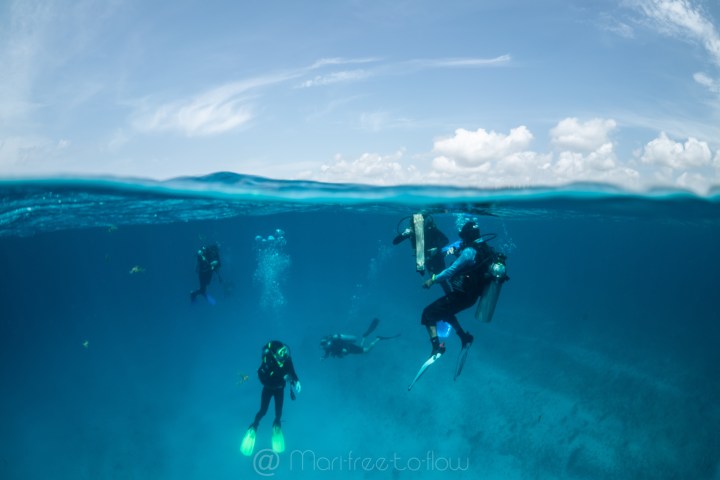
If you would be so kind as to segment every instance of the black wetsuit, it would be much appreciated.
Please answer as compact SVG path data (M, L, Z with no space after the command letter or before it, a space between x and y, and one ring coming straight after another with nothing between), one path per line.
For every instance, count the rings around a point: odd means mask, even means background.
M444 255L441 253L441 249L446 246L449 242L448 238L434 223L427 220L428 217L424 217L426 222L424 228L425 256L426 261L425 264L426 270L431 274L436 274L441 272L445 267ZM415 252L416 248L416 238L413 230L406 234L402 233L396 236L393 240L393 245L397 245L406 239L410 238L412 251ZM422 274L425 272L418 272Z
M271 398L275 399L275 418L273 424L275 426L280 426L284 400L284 389L287 383L286 377L293 383L298 382L299 380L294 368L293 362L290 356L281 364L275 357L274 353L284 345L280 342L274 340L265 345L262 352L262 361L258 371L258 377L263 386L261 394L261 401L260 408L256 415L252 425L256 430L260 421L267 412Z
M493 280L488 271L488 267L496 255L493 249L486 243L478 244L462 244L458 259L449 267L436 275L435 281L447 281L452 289L442 297L428 305L422 312L421 323L426 326L435 326L439 320L445 321L453 327L461 338L466 334L458 322L456 314L472 306L481 294L485 285Z
M341 358L349 354L361 354L365 352L365 349L354 340L349 340L343 339L341 334L336 334L334 335L325 337L323 346L324 352L324 358L333 357Z
M191 293L191 300L194 301L198 294L205 296L207 287L211 282L213 273L218 271L221 265L220 261L219 248L215 245L209 245L201 248L197 253L197 261L196 270L198 274L199 288Z

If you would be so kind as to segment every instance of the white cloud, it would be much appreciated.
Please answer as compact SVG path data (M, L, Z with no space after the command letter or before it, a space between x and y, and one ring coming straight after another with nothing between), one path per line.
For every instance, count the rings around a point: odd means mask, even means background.
M675 185L681 188L702 193L708 192L711 188L716 187L720 182L720 178L717 174L714 177L695 172L684 172L674 180Z
M365 70L353 70L349 71L334 72L327 75L317 76L313 79L302 82L299 86L301 88L305 88L329 85L342 82L357 81L367 78L372 74Z
M709 76L701 72L699 72L694 74L693 79L699 84L705 87L709 90L714 93L720 93L720 83Z
M326 182L349 183L358 182L379 185L392 185L412 183L416 183L421 180L414 166L404 166L402 160L404 151L399 151L391 155L386 156L375 154L366 153L354 160L346 160L337 155L335 164L326 164L322 165L319 172L313 175L313 179Z
M434 144L433 151L443 156L452 157L460 166L471 168L477 167L487 162L501 158L525 150L533 138L532 133L524 126L520 126L511 130L508 135L500 134L493 131L488 132L481 128L475 131L469 131L461 128L456 130L453 137L437 140Z
M564 151L559 154L558 160L553 167L553 170L559 177L567 179L589 180L593 179L593 172L606 172L611 170L616 167L613 151L613 144L607 143L587 155L579 152Z
M641 158L642 163L663 167L667 167L676 170L707 166L711 164L711 152L708 144L691 137L683 144L672 140L663 132L659 137L649 142L644 148Z
M576 118L566 118L559 122L551 131L552 143L560 149L578 150L590 152L603 148L603 146L609 143L609 134L616 128L616 121L609 119L593 119L586 122L582 123Z
M333 165L324 165L320 172L304 174L305 178L327 181L362 183L378 185L427 184L455 185L482 188L502 188L563 185L578 182L595 182L613 185L633 191L643 191L652 187L670 187L687 189L700 194L707 194L711 188L720 184L720 150L713 157L707 144L691 137L684 143L671 141L664 132L646 145L643 151L636 154L640 157L638 168L633 168L633 160L618 161L613 142L608 140L608 133L615 128L614 120L596 119L584 123L566 118L551 129L555 138L562 139L555 143L577 148L545 153L529 150L529 144L534 135L525 127L517 127L508 134L458 129L453 136L436 142L432 161L429 170L405 164L401 152L388 156L367 153L352 161L339 158Z

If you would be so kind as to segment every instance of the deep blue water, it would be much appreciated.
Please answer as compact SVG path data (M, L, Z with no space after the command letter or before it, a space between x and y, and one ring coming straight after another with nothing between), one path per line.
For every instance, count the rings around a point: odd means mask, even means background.
M226 174L165 184L135 181L83 180L14 181L0 184L0 479L215 479L284 478L421 478L542 479L547 478L720 479L720 320L720 204L717 198L698 198L675 191L642 196L584 186L566 190L493 192L415 187L396 189L265 181ZM492 324L479 324L468 309L458 319L476 338L462 377L453 382L458 337L448 338L448 353L408 392L406 387L431 349L419 317L423 307L441 295L439 287L423 290L408 243L392 246L399 221L421 208L428 208L443 231L454 240L459 217L476 217L483 231L498 234L491 244L508 255L509 282L505 283ZM295 402L286 397L283 421L288 451L275 458L261 457L270 444L272 410L260 425L255 457L243 457L237 448L258 407L261 388L256 376L262 344L277 338L289 344L304 389ZM329 333L361 334L374 316L381 320L376 334L402 336L380 343L367 355L321 360L318 339ZM208 289L218 304L190 303L189 292L197 286L194 252L210 241L220 243L223 267ZM282 228L286 244L274 246L255 240L273 234ZM277 470L266 469L269 460L278 461Z

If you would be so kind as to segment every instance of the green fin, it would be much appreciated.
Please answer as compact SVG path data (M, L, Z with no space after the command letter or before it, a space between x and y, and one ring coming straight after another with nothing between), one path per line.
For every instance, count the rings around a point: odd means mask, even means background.
M274 426L273 429L271 445L272 443L272 450L277 453L282 453L285 449L285 445L284 436L280 427L278 426Z
M241 453L246 456L251 456L253 452L254 447L256 438L256 433L255 429L251 427L247 431L245 435L242 440L240 448Z

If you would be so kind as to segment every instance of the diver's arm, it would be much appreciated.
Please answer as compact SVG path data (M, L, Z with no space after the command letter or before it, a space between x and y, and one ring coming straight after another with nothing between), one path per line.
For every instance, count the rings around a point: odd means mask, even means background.
M285 376L286 379L289 379L291 385L290 394L291 400L295 400L297 394L301 393L301 385L298 377L295 371L291 356L286 363L287 372Z
M299 379L296 373L293 362L291 357L286 361L286 366L287 370L286 370L288 378L290 379L291 383L295 383L299 382Z
M465 248L461 253L461 255L448 267L438 274L434 275L431 280L435 283L450 279L467 266L474 264L476 252L473 248Z
M410 228L406 228L403 232L399 233L392 241L393 245L397 245L407 239L414 235L414 233Z

